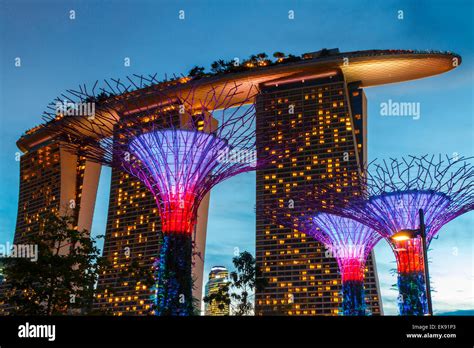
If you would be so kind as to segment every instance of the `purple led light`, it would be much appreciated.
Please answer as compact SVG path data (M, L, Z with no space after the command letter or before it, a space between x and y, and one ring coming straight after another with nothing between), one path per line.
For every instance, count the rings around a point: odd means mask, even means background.
M81 87L79 91L68 91L71 100L100 100L94 118L66 117L57 123L55 114L46 113L45 118L53 124L58 124L54 128L55 137L63 142L65 149L105 165L123 169L139 179L155 197L159 210L169 212L180 208L182 201L195 212L205 195L216 185L233 176L262 168L278 156L273 146L261 149L257 158L255 105L251 104L258 90L251 84L228 83L217 87L209 86L206 92L192 86L167 93L158 89L149 90L144 96L137 93L136 97L130 97L130 86L113 79L101 87L96 86L91 90Z
M227 147L226 142L211 134L194 131L171 129L153 131L139 135L132 140L129 146L130 153L140 161L124 162L124 166L132 173L145 183L149 190L164 200L182 200L185 194L193 194L212 172L218 164L220 154L226 151Z
M119 80L113 80L102 87L95 86L90 90L81 87L79 91L68 91L75 98L100 101L94 118L64 117L58 121L55 114L45 114L46 119L53 125L52 130L67 150L90 160L125 170L144 184L155 198L160 216L163 237L155 279L157 315L193 315L192 280L193 233L197 222L197 213L201 202L214 186L233 176L262 168L278 156L276 149L267 145L263 150L256 145L256 115L253 101L258 90L253 84L226 83L217 87L208 84L205 90L191 83L187 88L172 88L165 90L147 85L146 89L132 92L132 87ZM283 147L283 141L275 145ZM129 79L135 88L139 87ZM97 96L94 91L102 91Z
M352 219L347 218L331 214L323 213L318 213L312 220L314 224L313 228L309 228L309 233L316 239L332 250L333 256L339 259L358 259L365 262L367 257L373 248L381 238L381 237L375 230Z
M474 209L474 169L472 163L472 158L454 158L429 156L425 155L420 157L412 156L406 158L389 160L371 164L365 174L356 178L351 186L352 194L348 196L340 193L329 184L317 186L311 194L316 198L330 203L319 207L321 211L354 219L376 230L391 243L391 235L406 229L414 230L419 228L420 223L419 210L423 210L428 243L439 232L444 225L459 216Z
M365 207L367 214L378 221L379 231L384 237L388 238L402 230L407 229L417 230L420 224L419 215L419 210L423 209L428 240L432 239L442 226L441 219L444 213L449 207L451 203L451 199L444 194L431 191L399 191L376 196L370 198Z

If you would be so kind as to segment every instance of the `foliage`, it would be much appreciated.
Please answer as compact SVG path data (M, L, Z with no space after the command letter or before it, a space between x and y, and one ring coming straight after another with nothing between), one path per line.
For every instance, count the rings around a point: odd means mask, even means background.
M96 282L99 274L107 262L101 256L95 240L91 238L86 230L80 231L74 228L74 219L71 215L61 216L52 213L48 213L43 216L39 232L27 237L24 243L37 246L37 261L23 258L5 258L5 302L13 307L8 312L18 315L44 315L83 314L91 312Z
M195 66L189 71L188 75L191 77L201 77L205 75L205 68L200 66Z
M231 306L230 285L232 284L229 282L226 283L221 285L216 292L214 292L203 298L204 303L212 304L213 302L217 303L217 305L218 309L223 310L227 307L225 306Z
M365 294L363 282L359 281L345 281L342 285L343 302L342 307L342 312L344 316L364 316L367 314L366 311Z
M276 51L278 52L274 52L273 57L277 59L277 60L285 58L285 54L282 52Z
M191 69L188 73L188 76L194 79L199 79L203 77L229 73L233 73L248 70L259 67L274 65L282 63L293 62L302 60L304 56L286 55L282 52L276 51L273 55L275 61L268 59L269 56L263 52L250 56L239 64L232 60L226 61L222 59L219 59L210 64L210 72L206 72L204 67L196 66ZM324 52L324 49L322 54L329 54Z
M399 306L400 315L405 316L409 315L414 316L424 316L428 311L425 282L424 273L422 272L413 272L415 273L399 274L398 278L399 298L398 302Z
M156 270L156 303L155 314L159 316L166 316L170 315L177 316L187 316L195 314L193 297L192 296L193 283L192 274L192 254L193 250L192 237L188 235L176 233L168 233L164 235Z
M233 258L233 263L235 270L229 274L230 282L220 287L218 291L204 298L204 302L209 303L216 301L219 309L224 309L225 305L232 305L234 315L241 316L252 314L254 307L252 299L254 290L260 291L267 285L266 280L260 277L260 271L256 264L255 258L249 252L245 251Z

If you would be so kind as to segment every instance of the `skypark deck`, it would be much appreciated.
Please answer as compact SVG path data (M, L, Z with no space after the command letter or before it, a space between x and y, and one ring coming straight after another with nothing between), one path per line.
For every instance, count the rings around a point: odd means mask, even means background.
M199 78L183 78L172 84L165 82L132 91L112 98L131 98L135 99L132 104L136 107L148 108L159 102L157 89L171 98L174 94L184 93L192 87L196 88L196 96L195 100L204 99L212 88L232 88L237 84L243 93L236 95L233 102L240 103L239 96L245 97L250 88L254 88L262 85L277 85L308 80L335 75L342 72L347 83L359 82L361 87L369 87L418 79L436 75L452 70L461 64L461 56L450 52L401 50L373 50L346 52L341 53L336 49L303 54L298 60L286 62L285 60L266 66L258 66L239 72L225 72ZM25 152L38 145L51 139L51 134L48 130L48 125L41 125L25 133L17 142L19 149ZM126 113L133 110L122 110Z

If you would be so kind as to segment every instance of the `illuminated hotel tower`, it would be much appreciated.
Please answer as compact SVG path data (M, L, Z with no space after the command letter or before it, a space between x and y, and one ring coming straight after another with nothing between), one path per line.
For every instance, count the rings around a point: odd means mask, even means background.
M20 159L20 187L16 228L14 239L14 243L23 243L29 235L36 234L40 230L41 218L42 213L50 212L64 214L74 214L75 224L78 230L91 230L92 221L101 167L99 164L91 162L68 152L57 142L47 139L30 147L26 147L21 138L17 145L25 152Z
M145 282L145 278L135 277L129 268L133 261L136 265L135 271L141 271L144 275L152 270L153 263L159 252L161 236L161 224L157 212L156 203L149 191L141 182L118 168L112 168L108 215L106 227L103 256L107 258L110 264L99 277L95 306L104 311L109 311L114 314L145 314L151 310L151 293L149 287Z
M225 267L221 266L213 266L209 274L209 279L206 285L205 290L205 296L208 296L219 291L219 289L226 285L229 281L229 272ZM210 302L212 303L205 303L205 315L210 316L221 316L230 314L229 305L225 304L221 304L225 308L219 308L219 303L215 301Z
M364 92L357 83L347 84L341 72L332 72L308 79L281 81L264 85L257 99L257 112L258 118L257 137L265 148L265 142L277 142L285 139L290 142L285 151L286 157L270 167L257 173L257 206L282 203L290 204L290 198L302 193L308 183L313 185L329 179L344 188L358 172L367 157L367 125L366 100ZM269 284L264 291L256 294L256 315L337 315L341 304L341 281L336 260L326 254L324 246L305 234L273 224L268 224L262 212L257 212L256 253L257 262ZM365 286L367 306L374 315L380 314L380 297L374 265L373 254L367 262Z

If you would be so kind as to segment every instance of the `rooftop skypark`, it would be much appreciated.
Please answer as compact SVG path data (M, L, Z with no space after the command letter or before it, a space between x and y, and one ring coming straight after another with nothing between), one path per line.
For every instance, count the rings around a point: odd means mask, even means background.
M242 60L236 58L229 60L219 59L210 64L209 70L199 66L194 67L186 74L174 74L160 79L157 74L140 75L134 74L123 79L110 79L108 93L98 93L94 98L90 97L88 102L103 103L122 94L140 95L144 98L150 90L170 91L170 92L197 86L205 92L213 85L226 83L232 80L238 83L244 83L243 88L250 88L250 85L287 83L289 81L303 81L317 78L323 74L335 74L339 69L343 72L348 82L360 81L361 87L365 87L416 79L439 74L455 68L461 64L462 60L460 56L454 53L432 50L373 50L341 52L336 48L304 53L298 56L281 52L274 52L271 59L266 53L259 53ZM49 123L44 123L26 131L17 143L21 150L26 151L40 141L45 139L44 129ZM57 102L64 103L69 101L59 98L50 104L50 109L56 109ZM51 122L60 120L46 119Z

